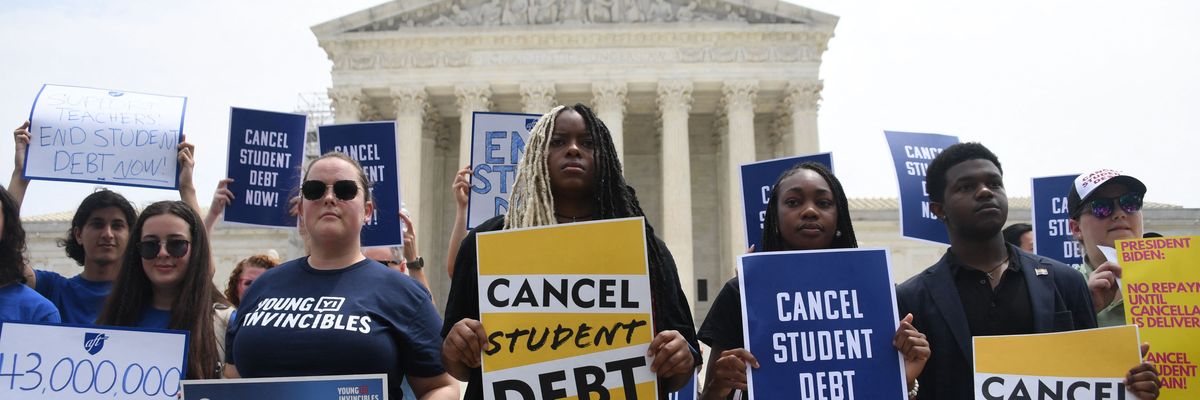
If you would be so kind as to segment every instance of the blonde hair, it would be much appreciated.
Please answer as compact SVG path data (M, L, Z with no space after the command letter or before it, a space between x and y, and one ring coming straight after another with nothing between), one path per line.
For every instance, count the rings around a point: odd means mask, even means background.
M568 107L559 105L541 117L530 132L526 142L525 153L518 163L517 174L510 199L511 207L505 219L505 229L551 225L557 223L554 213L554 203L547 161L550 137L553 132L556 116Z

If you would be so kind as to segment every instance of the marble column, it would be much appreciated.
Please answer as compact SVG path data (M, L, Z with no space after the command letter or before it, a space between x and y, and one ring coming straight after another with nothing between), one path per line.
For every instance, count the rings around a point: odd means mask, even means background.
M790 117L790 130L783 139L785 145L788 152L787 156L816 153L820 151L817 121L817 115L823 84L820 80L789 81L784 102Z
M555 83L551 82L528 82L520 84L520 91L522 98L523 108L523 112L535 114L544 114L550 111L553 107L557 105L554 97L556 93Z
M341 87L343 88L333 88L328 91L334 114L334 121L339 124L346 123L361 122L361 108L367 103L367 99L361 88Z
M623 140L624 114L627 95L627 84L622 81L606 81L592 83L593 102L594 110L598 117L609 130L619 160L624 164L623 152L624 154Z
M456 102L458 107L460 122L460 135L457 168L471 164L470 155L472 139L473 118L471 113L479 111L489 111L491 104L490 98L491 92L490 85L485 83L459 85L455 87Z
M746 239L745 219L743 212L741 189L738 185L740 174L740 165L755 161L754 104L759 82L752 80L725 81L722 88L723 96L720 106L724 108L728 122L728 135L725 141L725 180L727 188L725 195L726 207L726 221L728 233L726 241L730 257L725 258L728 263L721 267L723 281L732 277L732 270L737 256L746 253Z
M390 93L396 112L396 121L397 151L399 156L401 199L415 221L423 221L433 216L423 214L422 190L424 141L423 125L426 108L427 93L424 86L420 85L393 86ZM428 231L417 230L418 243L430 241Z
M691 81L663 81L658 84L658 96L657 101L661 117L662 140L661 179L664 240L675 258L682 288L689 301L689 306L694 312L696 303L695 291L696 287L693 244L690 158L689 129L689 114L692 104L692 95L693 85Z

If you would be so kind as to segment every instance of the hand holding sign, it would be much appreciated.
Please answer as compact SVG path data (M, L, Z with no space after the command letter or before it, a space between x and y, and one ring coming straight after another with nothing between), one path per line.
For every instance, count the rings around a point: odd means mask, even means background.
M925 334L919 332L912 324L913 316L910 312L901 321L893 339L893 345L904 358L906 375L908 382L908 387L911 389L916 379L922 372L931 354L931 350Z
M464 318L455 324L444 339L442 353L448 362L446 366L448 371L457 378L464 380L470 374L456 374L462 370L453 367L464 366L471 368L479 368L482 356L482 349L487 346L486 338L487 334L479 320Z
M722 351L716 361L712 363L710 375L705 387L705 397L727 398L732 390L747 390L747 378L746 371L748 365L754 368L760 368L758 360L747 350L743 348Z
M1116 299L1120 297L1120 290L1117 282L1121 275L1121 267L1115 262L1110 260L1105 262L1095 269L1092 274L1088 277L1087 284L1092 297L1094 309L1097 313L1110 305Z

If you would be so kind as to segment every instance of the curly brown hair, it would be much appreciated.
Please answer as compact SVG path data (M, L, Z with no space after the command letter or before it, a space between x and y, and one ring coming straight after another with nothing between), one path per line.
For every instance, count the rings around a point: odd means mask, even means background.
M237 289L240 276L247 267L255 267L265 269L270 269L278 265L278 261L269 256L260 254L248 257L238 262L238 263L231 273L228 280L226 288L224 292L225 296L234 307L240 307L240 296Z

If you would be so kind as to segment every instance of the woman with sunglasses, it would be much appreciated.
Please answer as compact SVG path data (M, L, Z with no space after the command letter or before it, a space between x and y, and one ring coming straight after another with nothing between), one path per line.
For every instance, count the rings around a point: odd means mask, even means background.
M813 162L803 162L792 167L780 175L770 192L764 223L761 252L854 248L858 247L848 208L848 201L839 181L825 165ZM715 299L698 333L699 338L711 347L702 399L732 399L734 390L747 391L747 366L758 368L758 361L745 347L742 331L741 295L738 281L736 277L726 283ZM928 341L912 324L912 314L901 320L892 343L904 355L910 392L930 353Z
M182 201L161 201L152 204L142 211L129 237L137 242L127 247L120 272L114 282L113 289L96 323L104 325L183 330L190 332L188 347L186 379L209 379L218 377L219 358L213 325L213 295L217 293L211 281L211 253L207 236L203 223L192 207Z
M558 106L539 119L530 133L513 188L509 213L483 222L465 237L456 258L454 274L446 308L446 321L443 330L442 358L452 375L468 383L465 399L482 399L481 350L487 346L486 332L480 321L479 311L476 248L476 233L596 220L644 216L633 189L626 185L609 131L588 107L577 104L571 107ZM691 379L700 363L699 349L687 300L681 289L674 261L664 243L656 237L650 225L646 223L646 243L655 335L649 347L654 360L647 365L659 377L659 399L679 389Z
M1121 268L1112 260L1108 260L1097 246L1114 247L1116 240L1139 238L1143 236L1142 199L1147 189L1140 180L1113 170L1103 169L1076 177L1068 196L1069 226L1074 237L1083 248L1084 258L1080 270L1086 275L1099 327L1125 325L1124 307L1115 281L1121 277Z
M329 152L310 163L304 173L298 212L301 224L307 229L309 256L287 262L263 273L245 293L238 314L227 335L226 377L276 377L384 373L388 375L390 398L403 399L401 380L406 377L417 397L424 399L458 399L458 387L443 369L439 353L441 340L438 332L441 322L428 291L412 279L361 255L360 231L375 209L369 190L370 184L360 164L342 153Z

